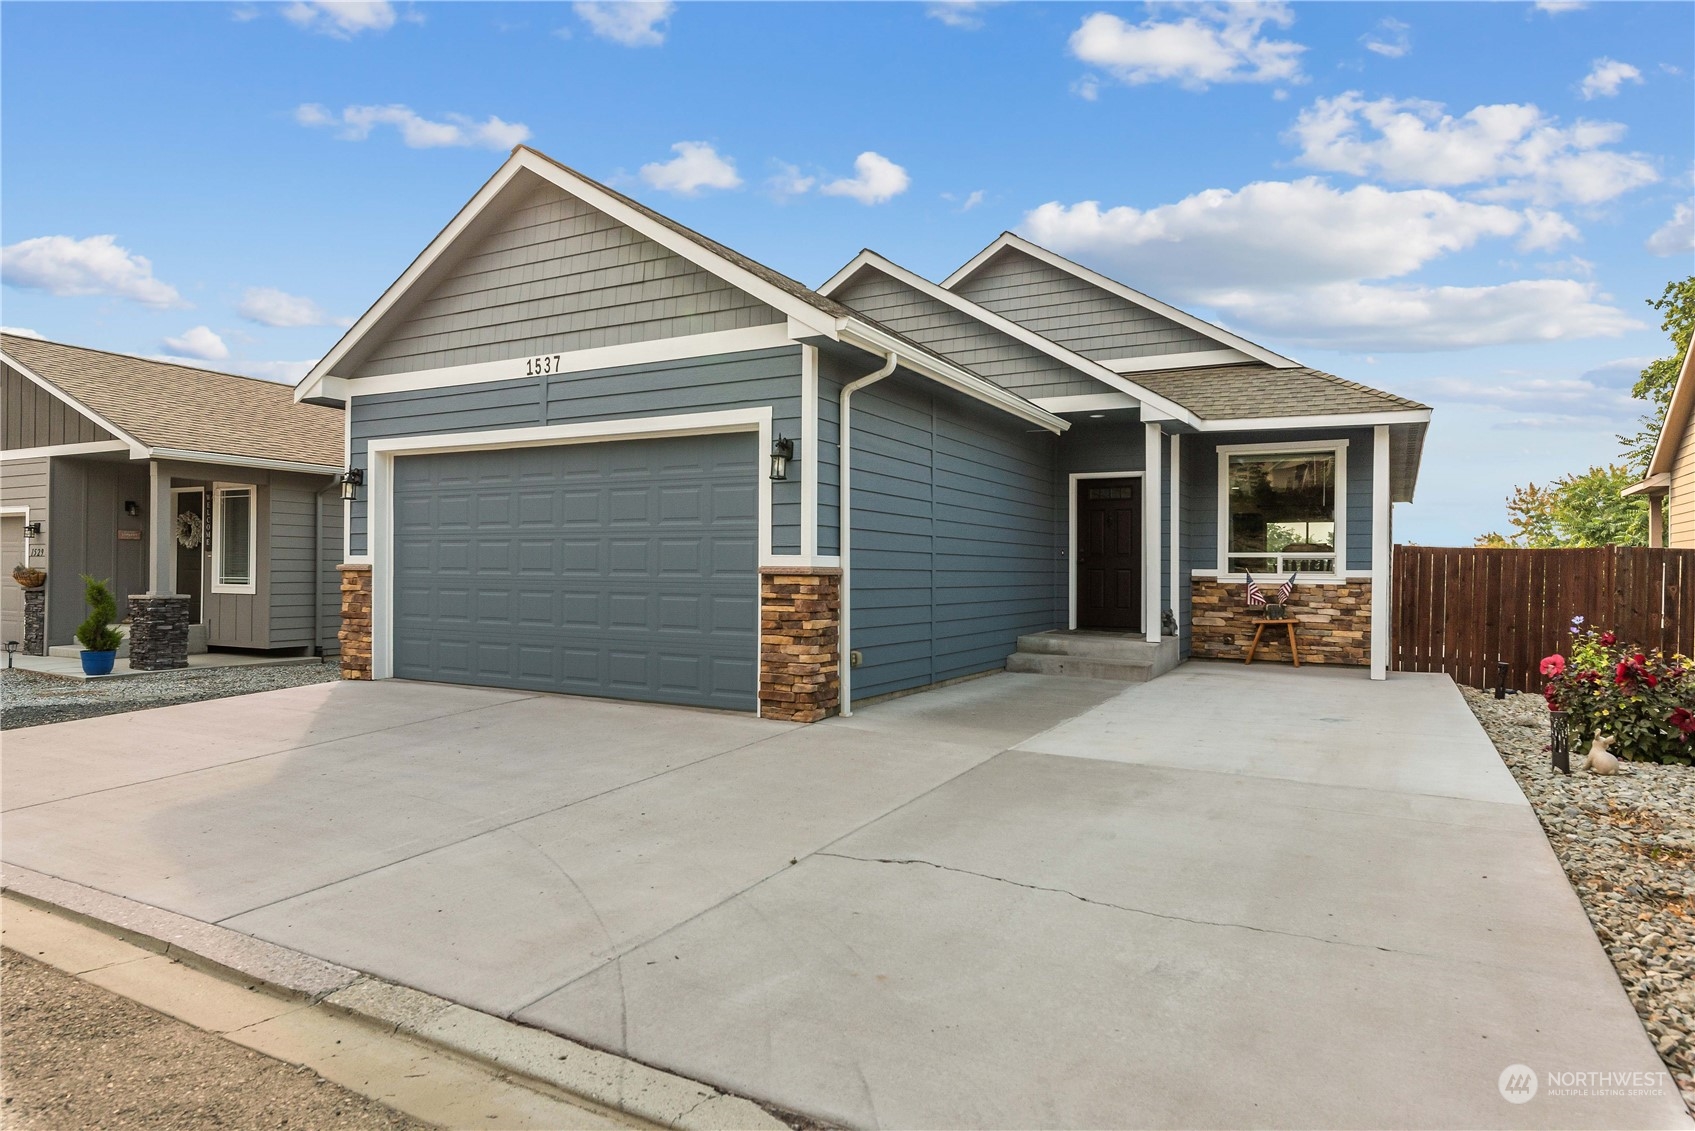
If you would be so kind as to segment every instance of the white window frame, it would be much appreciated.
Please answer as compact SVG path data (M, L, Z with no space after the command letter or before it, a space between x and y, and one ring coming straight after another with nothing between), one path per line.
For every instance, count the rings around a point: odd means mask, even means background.
M231 483L214 483L212 506L212 562L210 589L211 593L254 595L257 591L258 564L257 560L258 488L257 484ZM248 560L250 574L246 583L232 583L223 581L224 524L222 506L224 496L245 491L249 498Z
M1301 571L1308 577L1340 578L1346 575L1348 550L1346 521L1348 505L1347 439L1327 439L1306 442L1289 441L1261 444L1221 445L1217 447L1218 467L1217 490L1217 561L1219 576L1234 576L1239 573L1230 565L1229 534L1229 462L1231 455L1297 455L1313 453L1334 455L1336 486L1335 547L1329 572ZM1267 553L1251 556L1276 558L1278 568L1273 572L1286 573L1283 563L1285 557L1309 562L1325 555L1309 553L1287 555ZM1250 556L1248 551L1236 556Z

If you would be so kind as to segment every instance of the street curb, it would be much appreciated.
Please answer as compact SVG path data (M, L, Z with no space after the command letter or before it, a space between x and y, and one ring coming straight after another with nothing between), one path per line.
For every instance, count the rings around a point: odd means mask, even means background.
M746 1098L545 1032L224 928L10 864L0 865L0 891L54 914L61 915L136 946L273 993L317 1003L374 1026L561 1091L634 1118L681 1131L787 1131L789 1125Z

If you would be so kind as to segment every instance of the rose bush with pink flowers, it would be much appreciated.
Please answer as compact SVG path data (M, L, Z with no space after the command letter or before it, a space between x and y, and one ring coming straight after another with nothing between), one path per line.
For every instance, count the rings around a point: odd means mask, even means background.
M1596 735L1615 736L1614 754L1634 760L1687 765L1695 764L1695 679L1689 658L1621 645L1614 633L1585 628L1581 617L1573 618L1570 657L1556 653L1542 660L1540 670L1549 678L1544 690L1550 708L1566 712L1573 749L1585 749Z

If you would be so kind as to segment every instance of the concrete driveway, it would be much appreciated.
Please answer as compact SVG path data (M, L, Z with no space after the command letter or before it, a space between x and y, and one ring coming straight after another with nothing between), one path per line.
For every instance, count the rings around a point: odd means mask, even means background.
M239 930L563 1034L831 1122L890 1127L1261 1126L1689 1126L1664 1074L1632 1095L1542 1095L1510 1105L1496 1086L1509 1064L1546 1072L1658 1072L1661 1067L1522 796L1446 677L1406 676L1374 685L1355 672L1193 663L1146 686L1004 674L886 703L810 728L691 710L401 682L321 685L6 733L3 860Z

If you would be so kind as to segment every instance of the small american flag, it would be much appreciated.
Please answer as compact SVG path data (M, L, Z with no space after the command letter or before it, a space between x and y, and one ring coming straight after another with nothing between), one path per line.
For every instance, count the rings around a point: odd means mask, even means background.
M1295 580L1299 573L1292 572L1289 578L1281 584L1278 594L1277 604L1286 604L1293 591Z
M1246 581L1246 600L1249 607L1262 607L1267 603L1263 592L1258 582L1253 579L1251 574L1245 573Z

